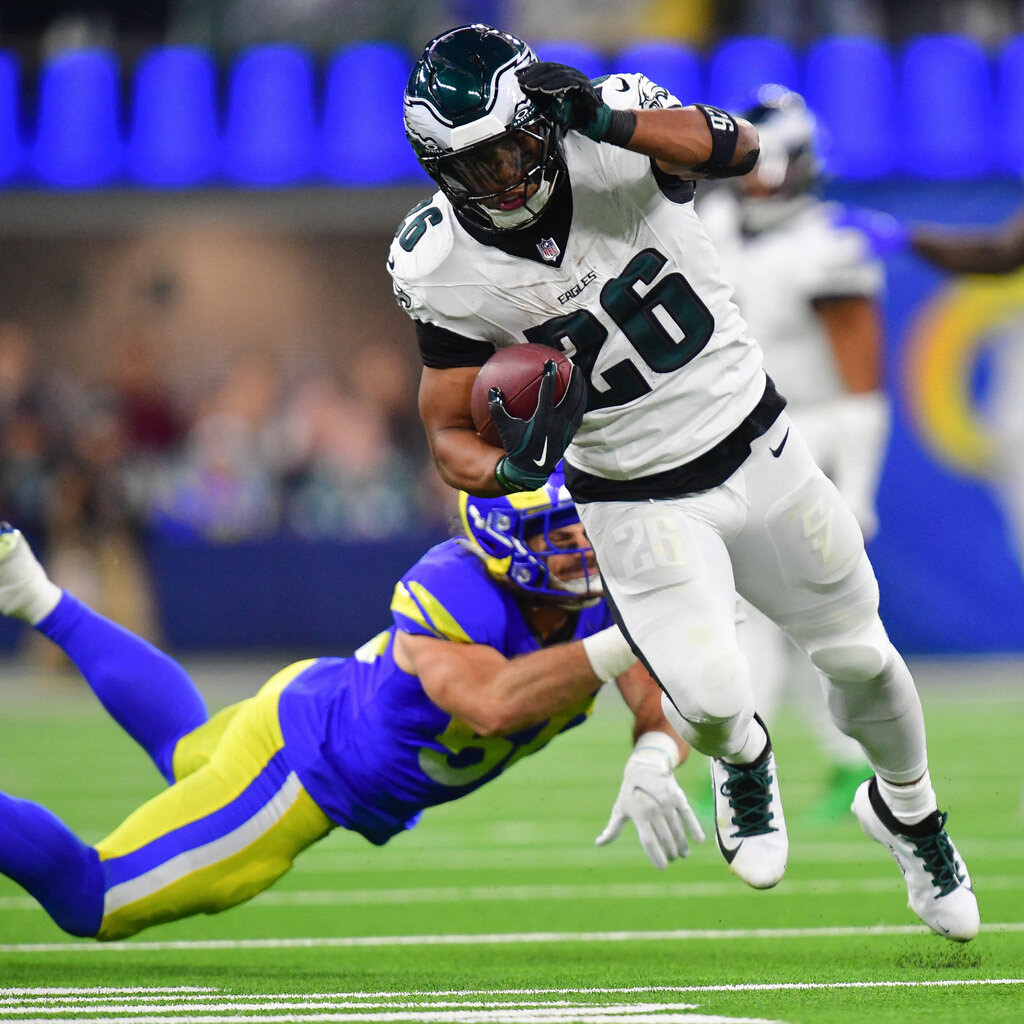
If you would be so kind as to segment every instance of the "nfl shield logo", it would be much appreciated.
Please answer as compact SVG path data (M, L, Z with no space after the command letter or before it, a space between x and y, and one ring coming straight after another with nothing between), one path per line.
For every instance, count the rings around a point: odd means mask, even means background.
M560 254L560 250L553 238L543 238L537 245L537 249L544 260L551 262L557 260Z

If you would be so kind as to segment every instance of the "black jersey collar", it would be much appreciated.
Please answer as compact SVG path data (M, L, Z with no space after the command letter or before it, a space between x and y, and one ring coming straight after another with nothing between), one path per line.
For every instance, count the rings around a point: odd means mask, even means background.
M556 268L560 267L566 251L573 213L572 189L567 175L563 175L540 218L532 224L515 231L494 232L472 223L455 212L460 224L480 244L498 249L513 257L525 259Z

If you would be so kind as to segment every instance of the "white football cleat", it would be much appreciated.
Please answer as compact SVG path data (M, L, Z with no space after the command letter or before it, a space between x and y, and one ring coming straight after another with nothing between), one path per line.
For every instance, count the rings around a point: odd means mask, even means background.
M49 579L21 532L3 521L0 525L0 614L35 625L54 610L63 592Z
M966 866L945 830L947 815L936 811L918 823L908 825L896 819L881 797L873 777L860 784L851 807L866 835L887 847L903 873L908 891L908 905L933 931L946 938L961 942L972 940L980 930L979 910Z
M717 759L711 759L711 771L714 793L717 843L732 872L754 888L765 889L775 886L783 877L788 860L788 836L780 797L776 765L769 738L762 752L755 761L745 765L733 765Z

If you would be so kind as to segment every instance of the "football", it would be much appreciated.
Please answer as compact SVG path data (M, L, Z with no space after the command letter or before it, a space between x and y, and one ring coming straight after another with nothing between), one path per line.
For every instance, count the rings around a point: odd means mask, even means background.
M477 431L486 442L496 447L502 447L500 438L490 416L488 397L491 387L498 387L502 393L506 410L512 416L528 420L536 410L544 366L548 360L554 360L559 368L554 388L556 401L561 399L568 384L573 364L563 352L542 344L526 343L500 349L482 366L474 383L471 398L471 415Z

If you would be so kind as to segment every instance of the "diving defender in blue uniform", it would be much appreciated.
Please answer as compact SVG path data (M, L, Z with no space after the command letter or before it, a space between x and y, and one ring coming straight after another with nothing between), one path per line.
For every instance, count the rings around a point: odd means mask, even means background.
M20 532L4 524L0 532L0 613L27 621L67 652L110 715L144 748L170 786L136 810L106 838L90 847L40 805L0 793L0 871L26 889L66 933L106 940L123 938L160 922L227 909L263 891L289 869L295 856L339 826L380 845L416 823L425 808L464 796L589 716L601 683L615 679L635 718L635 743L610 820L597 842L609 842L631 818L646 852L657 867L688 853L687 833L700 841L704 835L672 773L687 749L661 713L660 692L611 621L589 543L558 471L540 490L484 500L460 494L462 534L431 549L397 582L392 603L393 624L347 658L324 657L298 662L277 673L254 695L211 716L186 671L170 657L87 607L48 579Z

